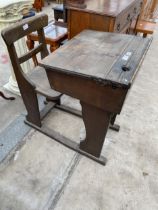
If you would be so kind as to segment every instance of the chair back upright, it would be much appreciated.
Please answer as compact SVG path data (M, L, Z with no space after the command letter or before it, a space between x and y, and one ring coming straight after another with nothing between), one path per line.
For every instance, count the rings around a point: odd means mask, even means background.
M41 14L23 20L16 24L2 30L1 34L5 42L6 43L10 58L13 68L20 90L23 89L20 87L26 84L24 83L31 84L35 87L34 85L24 73L20 64L21 64L32 58L35 55L39 53L41 54L41 59L42 59L48 55L49 53L46 46L44 32L43 28L48 25L48 16L45 14ZM15 42L24 37L35 31L37 31L39 38L39 44L31 50L24 54L19 57L18 56L15 46Z

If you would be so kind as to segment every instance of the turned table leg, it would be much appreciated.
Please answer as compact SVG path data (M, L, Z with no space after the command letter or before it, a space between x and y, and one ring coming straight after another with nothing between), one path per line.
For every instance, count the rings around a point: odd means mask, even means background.
M94 106L92 106L81 101L82 111L82 115L85 126L86 132L86 139L80 143L80 149L98 158L100 157L101 152L105 138L109 125L111 117L111 113L105 111Z

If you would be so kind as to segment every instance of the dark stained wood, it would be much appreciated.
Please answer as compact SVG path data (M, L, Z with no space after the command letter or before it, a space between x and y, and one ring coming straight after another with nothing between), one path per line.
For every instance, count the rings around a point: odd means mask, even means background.
M49 18L45 15L38 15L29 19L26 19L21 22L2 31L2 37L6 43L15 74L19 87L27 112L26 123L70 148L95 160L105 165L105 159L100 155L108 127L110 123L114 124L116 115L120 113L124 103L128 90L133 82L139 66L150 44L151 40L129 35L102 32L86 30L68 42L63 46L48 56L48 49L47 51L43 27L47 25ZM86 139L78 145L74 142L62 136L58 133L43 126L40 120L54 107L60 105L60 100L61 92L80 100L82 108L82 115L86 130ZM18 39L37 30L39 38L39 46L19 58L18 58L14 44ZM30 75L25 75L21 68L20 63L37 54L39 50L43 59L38 67ZM45 96L47 100L46 110L40 114L37 97L37 92ZM50 99L53 103L49 104ZM77 111L75 114L78 115ZM45 74L44 67L46 71ZM46 72L48 77L46 77Z
M8 28L7 28L2 31L2 36L7 46L13 68L21 94L23 100L27 111L27 121L37 126L41 127L41 121L39 108L38 104L37 93L39 93L45 96L50 100L54 101L58 101L61 95L60 93L55 91L51 89L45 72L43 68L39 67L39 66L32 70L30 74L25 75L22 69L20 64L24 62L33 56L40 52L42 59L48 55L48 51L46 46L43 27L45 27L48 23L48 16L44 14L40 14L42 15L37 15L28 19L24 19L24 20ZM22 56L18 58L17 53L15 47L15 42L19 39L29 34L34 31L37 31L39 39L39 46L36 47L29 52Z
M101 152L105 137L107 131L109 126L111 115L111 113L106 112L102 109L98 109L96 106L92 106L88 104L81 101L82 111L82 115L86 130L86 139L80 143L80 149L81 149L87 152L96 157L100 157Z
M38 66L33 69L33 70L34 71L29 74L26 75L29 77L30 81L31 81L35 84L36 88L36 92L46 97L50 96L49 97L50 99L52 98L57 100L59 97L60 93L55 91L52 91L51 87L50 87L48 79L45 71L42 67Z
M63 46L40 62L40 66L45 67L51 87L58 91L80 100L82 108L82 115L86 130L86 139L80 143L79 149L84 153L89 154L100 161L100 156L107 130L110 124L114 124L116 114L120 114L127 94L138 70L140 64L150 44L151 40L146 38L138 37L130 35L110 33L86 30L81 33L72 39Z
M65 4L66 9L67 7L68 13L68 34L69 39L73 37L85 29L91 29L101 31L113 32L122 33L133 33L133 30L130 30L132 24L135 30L135 28L140 11L142 6L142 2L143 0L108 0L100 0L102 1L94 0L67 0Z
M101 156L99 158L94 156L87 152L79 148L79 145L75 142L62 135L58 132L55 132L57 131L53 130L53 128L51 129L44 125L43 124L42 128L39 127L34 124L30 123L29 121L25 121L27 124L39 131L56 141L69 148L95 161L103 165L105 165L107 161L105 157Z
M49 66L45 67L48 72L48 78L52 87L54 86L59 91L68 95L76 98L91 105L95 106L102 109L106 111L117 113L119 114L121 110L127 90L126 88L118 88L114 86L114 88L111 88L112 84L108 83L106 83L103 85L96 80L94 80L91 77L87 78L83 76L83 77L77 75L72 75L65 72L65 73L59 70L60 71L50 71L52 70ZM116 102L114 103L112 98L116 98ZM53 73L54 77L52 79L52 75ZM93 94L91 94L92 89L93 90ZM83 91L85 91L84 95ZM105 97L106 94L106 99Z

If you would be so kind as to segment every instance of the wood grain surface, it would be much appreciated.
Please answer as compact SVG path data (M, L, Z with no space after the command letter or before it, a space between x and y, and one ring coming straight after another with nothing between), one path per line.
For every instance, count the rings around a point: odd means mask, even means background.
M138 66L141 60L143 55L148 48L151 39L143 39L142 37L138 37L130 35L101 32L89 30L85 30L70 41L58 50L44 59L41 63L42 66L51 66L51 70L67 72L69 74L81 76L88 78L98 80L101 84L112 83L121 86L130 86Z

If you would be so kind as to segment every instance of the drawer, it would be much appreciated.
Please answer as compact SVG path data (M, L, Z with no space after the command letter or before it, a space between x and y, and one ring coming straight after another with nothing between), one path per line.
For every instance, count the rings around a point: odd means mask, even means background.
M125 30L126 27L127 29L135 17L136 18L140 13L140 12L142 4L142 0L138 0L137 2L136 0L136 3L123 12L116 18L114 27L114 31L118 33L119 33L124 30Z
M131 7L130 9L129 9L118 16L115 21L114 31L118 33L122 31L125 27L129 25L131 21L131 18L133 18L133 11Z

